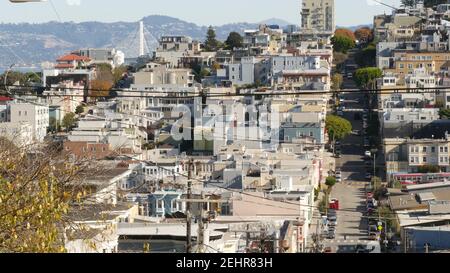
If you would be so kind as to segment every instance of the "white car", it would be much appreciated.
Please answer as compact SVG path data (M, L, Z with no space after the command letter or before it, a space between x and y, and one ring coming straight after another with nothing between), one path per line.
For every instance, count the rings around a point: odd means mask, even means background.
M370 151L366 151L365 154L366 157L371 157L372 155Z

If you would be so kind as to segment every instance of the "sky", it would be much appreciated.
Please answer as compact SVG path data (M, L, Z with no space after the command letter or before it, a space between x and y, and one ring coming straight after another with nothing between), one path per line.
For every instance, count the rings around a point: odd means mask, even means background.
M53 2L40 3L28 3L14 4L6 0L0 0L0 22L9 23L27 22L32 23L44 22L61 20L78 22L87 21L96 21L107 22L124 21L135 22L145 16L157 14L174 17L201 25L221 25L229 23L243 22L256 23L269 18L279 18L295 24L300 24L300 0L47 0ZM341 26L352 26L371 23L374 15L385 12L390 13L392 9L378 4L372 0L336 0L336 25ZM397 5L401 0L382 0L386 4ZM51 7L54 3L55 10Z

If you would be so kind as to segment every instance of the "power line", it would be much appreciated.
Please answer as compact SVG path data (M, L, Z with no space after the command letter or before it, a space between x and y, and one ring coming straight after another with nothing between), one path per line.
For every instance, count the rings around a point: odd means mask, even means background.
M354 94L376 95L389 94L406 94L410 93L427 94L439 94L440 91L450 91L450 86L437 86L435 87L418 87L410 88L406 87L396 88L368 89L344 89L327 91L301 90L287 91L271 90L272 92L235 93L237 94L227 93L221 94L217 93L189 92L184 91L176 92L157 90L138 90L116 89L107 90L87 88L70 88L60 87L59 89L75 90L79 91L106 92L112 91L119 92L132 93L149 94L147 95L87 95L87 97L98 98L107 98L111 99L116 97L121 98L156 98L179 99L204 98L238 97L252 97L259 96L264 97L281 96L304 95L319 95ZM33 87L20 85L8 85L0 84L0 88L5 89L6 87L19 88L31 88ZM192 94L196 94L194 95L183 96L179 95L175 96L170 93ZM153 94L168 94L165 96L150 96ZM67 95L74 97L86 97L83 95ZM46 89L40 91L56 91L58 90L47 89ZM58 86L53 88L58 89Z

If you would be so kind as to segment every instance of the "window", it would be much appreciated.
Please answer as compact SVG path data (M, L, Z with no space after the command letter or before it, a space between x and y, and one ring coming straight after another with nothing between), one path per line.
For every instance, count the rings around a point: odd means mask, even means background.
M431 147L431 153L435 153L436 152L435 149L436 151L435 147Z
M157 205L157 209L163 209L164 205L164 200L157 200L157 204L155 205Z
M440 149L440 153L443 153L444 151L444 147L441 146Z
M448 147L444 147L444 152L447 153L448 153Z
M423 157L423 162L426 163L427 161L427 157Z
M177 199L172 199L171 204L172 213L173 212L180 211L180 208L179 203Z
M423 147L423 153L426 153L427 151L427 147Z
M411 157L410 160L411 163L415 163L414 157Z

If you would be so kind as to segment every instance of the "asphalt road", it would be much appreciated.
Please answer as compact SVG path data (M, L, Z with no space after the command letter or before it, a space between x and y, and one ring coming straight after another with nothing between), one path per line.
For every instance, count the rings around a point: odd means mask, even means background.
M325 247L331 247L333 253L355 253L357 245L365 245L375 242L369 241L367 232L368 226L363 214L366 209L365 187L370 182L365 178L366 172L366 166L364 160L364 156L365 150L363 146L363 136L350 135L341 142L342 157L336 160L337 168L340 168L342 172L342 182L337 184L334 188L330 198L337 198L340 202L340 209L338 212L338 225L336 231L336 238L332 240L326 239L323 241ZM344 114L344 118L348 119L352 123L353 129L362 131L362 120L355 120L353 109L357 109L361 110L366 107L364 104L364 96L360 94L344 94L344 101L350 101L359 100L359 103L353 102L343 103L347 110ZM355 88L353 81L347 80L344 84L345 88Z

